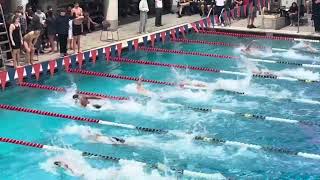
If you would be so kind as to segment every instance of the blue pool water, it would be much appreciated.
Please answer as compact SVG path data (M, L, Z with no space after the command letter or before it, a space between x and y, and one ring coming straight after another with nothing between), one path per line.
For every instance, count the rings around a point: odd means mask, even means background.
M320 161L295 156L224 145L196 142L191 139L193 135L202 135L245 143L286 148L295 151L320 154L320 127L254 120L249 120L243 117L211 112L207 113L193 111L185 106L222 109L242 113L251 113L284 118L316 122L320 121L319 104L302 102L292 102L287 99L305 99L319 101L319 84L267 79L261 79L239 76L169 68L112 62L107 65L105 60L98 60L96 65L85 65L86 70L131 76L171 82L177 82L187 78L206 82L223 89L245 92L246 96L219 91L196 91L145 83L145 88L161 95L160 99L144 98L136 94L134 81L113 79L60 72L53 77L37 82L41 84L67 88L69 92L63 93L17 87L10 87L5 91L0 93L0 103L28 108L111 121L139 126L170 130L179 135L157 135L137 131L68 120L12 111L0 110L1 131L0 136L84 151L128 159L117 164L97 159L85 159L74 152L52 152L9 144L0 143L0 179L82 179L165 179L188 178L169 173L165 173L147 168L133 160L152 164L159 162L167 165L192 171L214 174L220 172L223 176L239 179L251 178L256 179L320 179ZM213 68L241 72L248 72L248 68L243 61L229 60L206 57L136 51L138 52L124 52L123 56L132 59ZM109 101L106 105L111 106L113 110L94 111L79 107L74 104L72 97L76 89L119 96L131 96L132 100L123 102ZM296 43L287 41L256 40L258 44L268 47L286 49L290 51L277 53L286 61L309 63L317 63L319 56L299 53L289 50ZM200 44L170 43L159 46L160 48L239 56L240 48L211 46ZM272 70L280 75L319 80L319 71L280 64L272 64L260 63L262 69ZM90 132L102 134L106 136L118 136L134 144L129 146L104 144L90 141L87 136ZM188 34L188 39L224 42L243 45L253 40L222 36ZM62 159L82 177L71 175L53 167L52 162ZM199 179L195 177L187 177L191 179ZM318 44L312 45L319 48Z

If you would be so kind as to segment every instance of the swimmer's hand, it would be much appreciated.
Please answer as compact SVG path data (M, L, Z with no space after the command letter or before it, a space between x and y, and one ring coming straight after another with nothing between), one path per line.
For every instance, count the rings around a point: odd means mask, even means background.
M99 109L103 106L95 104L91 106L96 107L94 108Z

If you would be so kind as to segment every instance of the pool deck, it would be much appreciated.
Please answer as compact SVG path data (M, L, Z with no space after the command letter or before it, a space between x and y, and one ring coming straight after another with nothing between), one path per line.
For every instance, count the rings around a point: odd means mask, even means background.
M200 15L185 16L181 18L177 18L177 14L167 14L162 17L163 21L163 27L155 27L154 24L155 18L148 19L147 31L150 33L146 34L138 34L139 22L135 22L119 26L119 41L100 41L101 31L93 32L81 37L82 51L90 50L94 48L103 47L121 42L125 44L128 40L133 39L141 38L147 35L153 34L156 32L160 32L165 30L170 29L176 26L180 26L183 24L194 22L200 20ZM288 26L279 30L267 29L261 28L261 22L262 16L258 16L256 19L255 24L258 28L254 29L250 29L246 28L247 23L247 19L243 19L234 21L233 20L231 26L222 27L220 26L215 26L216 29L233 31L263 33L290 35L298 35L302 37L320 39L320 34L314 33L314 28L311 24L310 17L309 18L309 24L304 26L300 27L300 33L297 32L297 27ZM36 62L41 62L58 58L60 53L52 53L50 54L44 54L39 56ZM73 51L70 51L68 53L72 55ZM104 38L106 38L106 33L104 33Z

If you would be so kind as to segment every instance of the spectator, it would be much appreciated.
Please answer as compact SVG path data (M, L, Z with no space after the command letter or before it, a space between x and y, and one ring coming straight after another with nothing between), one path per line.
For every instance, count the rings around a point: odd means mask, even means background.
M295 24L297 27L298 15L298 7L296 2L293 2L289 9L288 13L289 13L290 22L290 26L293 26Z
M219 18L221 14L221 13L224 8L224 0L216 0L215 9L215 16L216 14ZM221 18L221 25L224 26L224 20L225 19Z
M82 8L79 5L79 3L75 3L74 7L71 11L73 18L74 16L73 25L73 30L72 28L73 34L73 48L75 53L76 51L76 46L79 54L80 51L80 38L83 31L83 18L84 20L83 12Z
M320 0L312 0L312 14L314 22L315 31L316 33L320 33Z
M32 18L34 15L34 13L31 6L28 6L27 10L26 8L26 14L25 12L27 24L27 31L26 32L30 31L30 27L29 29L32 19Z
M252 28L256 28L256 26L254 26L254 20L256 16L257 12L257 7L256 7L257 5L256 0L249 0L249 8L248 19L248 23L247 28L252 29Z
M23 6L18 6L16 13L17 16L19 16L20 23L22 35L26 34L27 32L27 22L25 14L24 16Z
M312 10L312 0L306 0L305 5L306 3L306 12L307 14L311 14Z
M10 24L9 31L9 35L12 47L12 51L13 65L16 69L18 65L19 67L20 53L21 45L23 44L22 39L22 35L20 21L20 17L18 16L14 16L13 19L12 23Z
M84 12L84 18L83 23L88 33L89 32L90 32L95 29L95 26L99 24L95 22L94 22L91 17L90 17L88 12Z
M181 18L182 16L182 12L184 8L190 6L190 2L187 0L180 0L179 3L179 7L180 5L179 10L178 18Z
M50 52L55 52L55 43L56 27L55 20L56 20L52 10L49 10L47 13L47 18L46 23L47 33L49 41L50 46L51 48Z
M142 33L147 33L146 28L148 16L149 9L147 0L141 0L139 4L140 16L140 24L139 31L140 35Z
M26 34L23 38L23 41L24 47L26 51L26 59L27 59L29 64L33 64L33 58L35 50L34 45L35 47L35 43L36 44L41 32L41 25L40 18L37 16L33 16L32 19L30 26L30 30L32 30Z
M155 26L158 27L162 26L162 22L161 17L162 19L161 15L162 17L162 11L163 5L162 0L155 0L155 7L156 15L155 22Z
M68 14L69 20L69 27L68 34L68 38L67 42L68 40L69 49L72 50L73 50L73 18L74 20L73 16L69 16Z
M39 7L38 7L36 11L35 15L39 17L40 21L40 23L44 26L45 25L46 17L45 13L43 12L42 11Z
M66 15L66 11L67 10L63 9L60 11L60 15L57 17L56 22L56 29L58 36L59 43L60 49L60 57L67 56L67 44L69 28L69 21L70 17Z

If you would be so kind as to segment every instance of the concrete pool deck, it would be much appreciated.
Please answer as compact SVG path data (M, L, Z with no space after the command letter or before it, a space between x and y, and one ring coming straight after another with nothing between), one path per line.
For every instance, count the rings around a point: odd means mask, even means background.
M185 16L181 18L177 18L177 14L167 14L163 16L163 27L155 27L154 24L155 18L149 18L148 21L147 28L148 34L138 34L139 21L119 26L119 41L101 41L100 39L101 31L97 31L93 32L81 37L81 42L82 46L81 50L84 51L100 47L103 47L121 42L125 44L129 40L140 38L158 32L180 26L184 24L194 22L200 20L200 15ZM215 26L216 29L232 31L236 31L273 34L292 35L308 38L320 39L320 34L314 33L314 27L313 27L309 16L308 24L300 27L300 31L301 32L297 33L297 27L288 26L278 30L259 28L263 26L261 26L261 22L262 16L258 16L256 19L255 24L258 28L254 29L250 29L246 28L247 23L247 19L243 19L237 20L232 22L231 26L227 26L223 27L219 26ZM51 60L59 57L59 53L52 53L50 54L44 54L39 56L38 59L40 61L35 61L35 63L40 62ZM69 55L73 53L73 51L68 51ZM106 33L104 33L105 38Z

